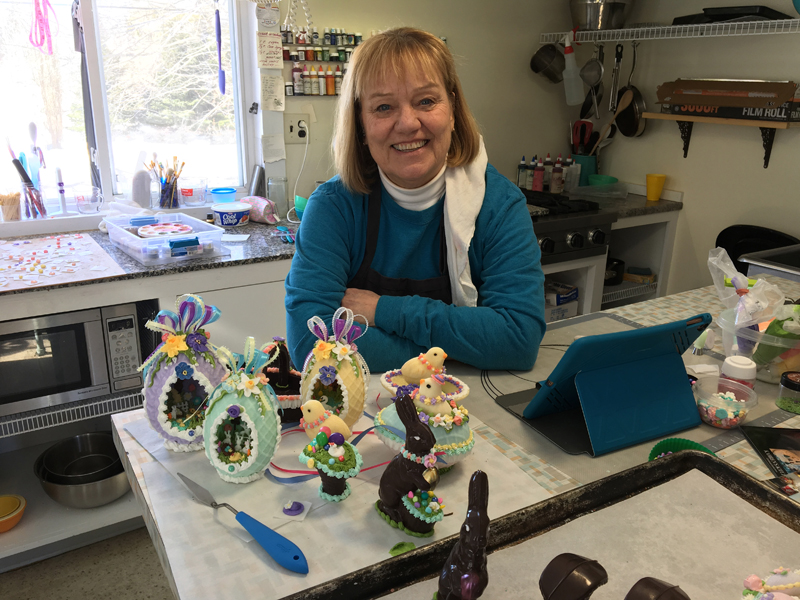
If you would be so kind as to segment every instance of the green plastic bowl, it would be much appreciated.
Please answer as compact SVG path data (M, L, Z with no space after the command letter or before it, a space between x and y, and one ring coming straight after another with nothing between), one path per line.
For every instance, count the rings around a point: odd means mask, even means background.
M680 438L668 438L656 444L651 450L648 461L653 461L662 454L671 453L676 453L682 450L697 450L716 456L713 452L700 444L692 441Z
M611 185L616 183L620 180L612 176L596 174L588 175L588 181L590 185Z

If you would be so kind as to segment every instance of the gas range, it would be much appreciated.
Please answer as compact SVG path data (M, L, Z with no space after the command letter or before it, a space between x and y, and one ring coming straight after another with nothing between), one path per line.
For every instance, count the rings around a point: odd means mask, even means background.
M586 200L570 200L567 196L523 190L527 199L542 255L541 263L545 265L583 258L605 255L608 248L612 223L617 220L616 212L601 210L597 202ZM548 214L540 214L535 207L548 209Z

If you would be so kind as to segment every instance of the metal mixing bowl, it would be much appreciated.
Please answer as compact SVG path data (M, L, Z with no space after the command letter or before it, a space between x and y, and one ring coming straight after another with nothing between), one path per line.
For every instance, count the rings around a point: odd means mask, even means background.
M50 475L43 465L46 451L37 458L34 467L34 473L48 496L60 504L74 508L94 508L110 503L124 495L131 488L121 463L118 463L118 471L103 479L89 483L67 485L53 482Z
M624 27L626 19L634 0L570 0L570 8L574 27L579 29L592 31L599 30L618 29Z
M48 449L43 455L43 467L47 475L47 480L53 483L65 485L74 485L90 483L108 478L122 470L120 459L110 433L104 432L92 432L71 437L57 443Z

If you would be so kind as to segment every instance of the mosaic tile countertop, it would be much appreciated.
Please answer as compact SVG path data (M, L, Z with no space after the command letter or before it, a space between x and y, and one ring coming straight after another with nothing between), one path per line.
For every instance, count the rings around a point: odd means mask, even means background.
M247 234L251 237L245 242L222 242L231 251L230 255L207 258L188 259L167 265L145 266L117 248L112 244L108 235L97 230L93 230L83 233L90 236L121 268L124 273L110 277L104 277L88 280L80 280L49 286L40 286L8 291L0 291L0 295L55 289L114 281L127 280L201 270L243 265L253 263L291 259L294 253L294 244L283 242L279 236L273 234L277 231L275 226L258 223L249 223L226 232L234 234ZM9 238L9 241L39 238L48 236L32 236L24 238ZM279 223L294 230L297 225L286 222Z

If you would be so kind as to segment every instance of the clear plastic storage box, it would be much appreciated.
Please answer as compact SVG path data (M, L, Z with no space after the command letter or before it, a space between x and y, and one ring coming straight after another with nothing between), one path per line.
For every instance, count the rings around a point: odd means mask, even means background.
M141 263L148 266L167 264L194 258L207 258L226 255L231 252L222 245L221 239L224 232L223 228L180 213L147 216L122 216L105 218L110 240L115 246ZM159 237L142 238L136 233L141 226L160 224L179 224L191 227L191 233L170 234Z

